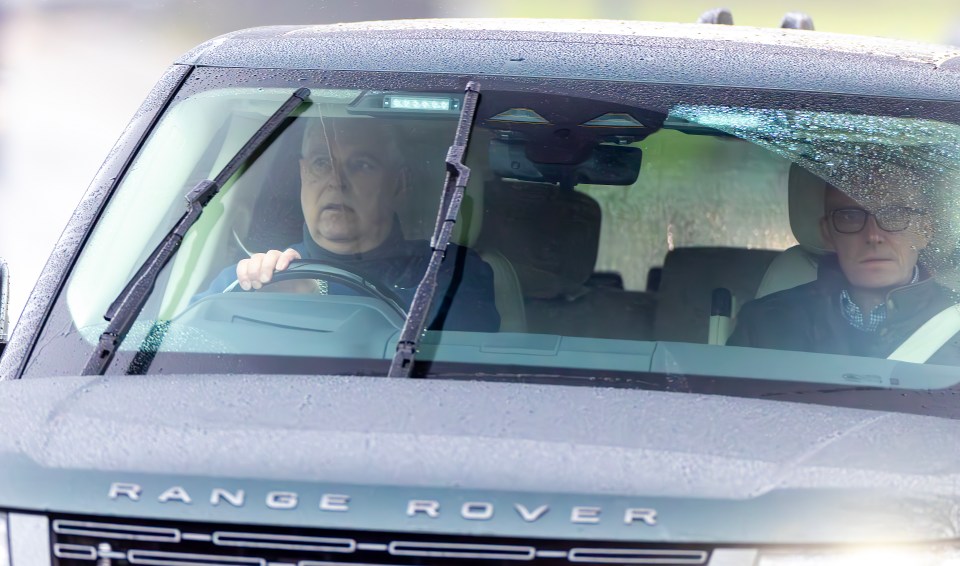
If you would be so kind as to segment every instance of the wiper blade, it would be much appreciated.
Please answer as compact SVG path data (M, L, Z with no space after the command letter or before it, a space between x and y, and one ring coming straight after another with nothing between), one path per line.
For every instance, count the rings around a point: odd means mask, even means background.
M201 181L185 195L188 209L145 261L110 306L103 318L110 323L101 335L97 348L88 360L82 375L102 375L112 360L119 345L123 341L152 292L159 274L176 252L187 232L200 217L205 207L216 195L224 184L238 171L240 167L265 146L284 125L287 118L310 97L310 89L300 88L278 108L238 151L214 179Z
M480 86L477 82L471 81L466 84L464 99L453 143L449 148L446 159L446 174L441 201L431 242L432 254L424 275L418 285L396 347L396 351L387 375L391 377L410 377L414 364L419 338L423 334L427 318L435 297L437 288L437 276L447 248L460 208L465 188L469 180L470 169L463 163L476 111Z

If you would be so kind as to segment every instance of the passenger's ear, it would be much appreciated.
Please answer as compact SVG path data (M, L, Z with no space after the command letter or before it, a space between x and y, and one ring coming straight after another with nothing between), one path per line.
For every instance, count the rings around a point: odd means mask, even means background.
M826 249L831 251L835 251L835 247L832 233L829 229L828 218L825 216L820 218L819 226L820 226L821 239Z
M929 245L933 235L934 230L932 218L929 215L925 214L919 217L918 223L919 225L915 233L919 240L918 249L922 249Z
M408 190L410 182L410 171L408 167L403 167L399 171L395 196L399 197L405 195Z

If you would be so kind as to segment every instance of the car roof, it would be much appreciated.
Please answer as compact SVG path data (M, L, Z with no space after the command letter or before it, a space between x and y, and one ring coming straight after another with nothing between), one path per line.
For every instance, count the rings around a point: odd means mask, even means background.
M442 73L468 76L489 75L745 87L947 100L960 100L960 48L889 39L790 29L737 26L600 20L437 19L384 21L316 26L272 26L241 30L207 41L182 56L177 63L219 67Z

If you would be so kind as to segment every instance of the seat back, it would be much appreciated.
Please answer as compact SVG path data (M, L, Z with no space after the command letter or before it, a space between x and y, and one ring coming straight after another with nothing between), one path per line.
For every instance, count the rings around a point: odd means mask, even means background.
M667 254L664 262L659 289L659 300L654 321L654 334L657 340L702 343L708 343L711 300L714 288L726 288L732 293L735 307L753 297L760 282L770 263L779 253L775 250L763 250L717 247L675 248Z
M543 299L581 295L585 283L593 272L598 252L601 214L599 204L588 195L571 190L561 190L556 185L501 180L487 183L486 194L486 206L483 234L477 243L478 249L498 249L510 260L517 272L525 297Z
M820 257L829 252L822 238L820 230L820 220L823 216L826 182L797 164L791 164L788 183L788 204L791 229L799 244L784 251L772 261L754 296L758 298L815 280Z
M593 198L583 193L559 188L554 185L499 180L487 184L484 231L477 245L480 250L497 249L514 265L524 294L528 332L588 337L650 339L653 302L652 294L625 291L615 285L590 285L598 255L602 210Z

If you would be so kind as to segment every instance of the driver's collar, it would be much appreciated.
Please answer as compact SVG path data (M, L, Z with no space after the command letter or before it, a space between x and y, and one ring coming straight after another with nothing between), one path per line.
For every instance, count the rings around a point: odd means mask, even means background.
M398 220L394 218L391 230L386 239L378 246L365 252L343 254L335 253L320 246L312 237L305 222L303 226L303 245L306 252L306 259L330 260L342 263L383 259L400 255L405 255L409 253L404 247L405 240Z

